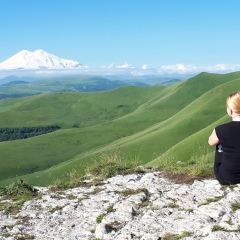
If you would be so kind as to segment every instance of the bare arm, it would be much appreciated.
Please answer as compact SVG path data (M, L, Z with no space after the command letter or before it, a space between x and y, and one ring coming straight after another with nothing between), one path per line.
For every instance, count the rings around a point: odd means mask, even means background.
M214 146L216 146L220 141L217 136L216 133L215 129L214 129L208 140L209 145Z

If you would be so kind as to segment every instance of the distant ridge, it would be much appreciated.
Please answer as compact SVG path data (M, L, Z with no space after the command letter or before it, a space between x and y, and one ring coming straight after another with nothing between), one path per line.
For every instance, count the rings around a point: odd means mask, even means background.
M3 70L25 70L32 69L30 70L37 69L73 69L86 68L85 66L80 63L76 61L63 59L52 54L44 51L40 49L33 52L27 50L23 50L6 60L0 63L0 69Z

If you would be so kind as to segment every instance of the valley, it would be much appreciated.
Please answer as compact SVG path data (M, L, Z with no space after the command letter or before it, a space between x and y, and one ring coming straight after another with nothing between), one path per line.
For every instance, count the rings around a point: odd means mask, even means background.
M240 71L227 74L218 74L202 73L183 81L167 86L122 86L108 91L90 92L51 92L20 98L8 98L0 101L0 128L32 127L56 125L62 127L54 132L25 139L9 141L0 143L0 185L4 186L11 181L21 179L32 185L48 186L57 179L74 170L84 176L86 168L106 154L110 155L118 151L126 161L137 161L142 165L150 167L157 167L161 169L177 173L187 171L196 176L206 176L212 173L213 157L214 149L208 146L207 139L214 126L229 120L225 112L225 99L228 94L238 89L240 78Z

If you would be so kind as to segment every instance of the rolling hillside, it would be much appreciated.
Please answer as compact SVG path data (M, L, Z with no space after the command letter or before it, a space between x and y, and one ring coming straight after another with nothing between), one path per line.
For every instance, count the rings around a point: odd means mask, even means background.
M18 177L31 184L48 185L56 178L62 177L64 173L69 172L74 169L83 174L85 167L98 160L102 154L106 152L110 154L116 150L120 151L127 160L131 161L136 159L143 164L164 168L166 162L172 162L172 171L178 171L178 166L193 164L197 161L205 161L211 172L214 149L207 146L207 139L212 130L217 124L228 121L225 111L225 99L228 94L239 89L240 77L240 72L226 74L216 74L202 73L192 78L170 86L134 87L127 86L104 92L84 93L57 93L45 94L17 99L6 99L0 101L0 127L12 127L52 125L58 125L62 128L55 132L31 138L0 143L0 184L4 185L7 181Z

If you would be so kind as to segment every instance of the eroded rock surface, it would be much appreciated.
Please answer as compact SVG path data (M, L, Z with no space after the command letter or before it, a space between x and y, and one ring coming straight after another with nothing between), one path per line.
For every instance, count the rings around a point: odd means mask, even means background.
M192 240L205 239L209 240L213 239L240 240L240 185L228 187L223 187L215 180L195 181L191 184L177 184L163 177L160 172L140 174L133 174L125 176L116 176L105 180L101 186L81 187L60 191L52 191L47 188L38 188L40 197L24 203L21 210L13 216L4 211L0 211L0 239L23 239L56 240L65 239L74 240L78 239L83 240L91 239L118 240L138 239L145 240L175 239L170 237L175 235L179 239Z

